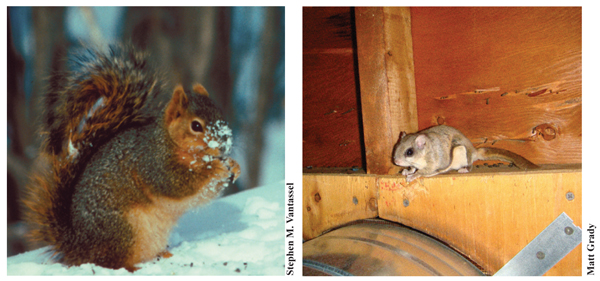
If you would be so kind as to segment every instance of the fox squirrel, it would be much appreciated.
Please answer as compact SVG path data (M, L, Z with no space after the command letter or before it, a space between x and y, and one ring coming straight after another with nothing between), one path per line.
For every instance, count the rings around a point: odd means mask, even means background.
M203 204L218 196L223 189L240 175L239 164L229 157L232 144L232 132L202 85L196 84L188 95L181 86L176 86L171 95L157 73L150 68L145 55L128 44L112 46L107 53L89 49L74 60L79 68L70 73L57 75L52 78L45 99L44 142L39 156L49 162L49 168L34 172L24 203L26 210L26 219L32 228L29 234L33 240L50 244L56 260L68 265L91 263L108 268L136 270L136 264L158 257L171 257L166 248L170 232L180 216L190 208Z

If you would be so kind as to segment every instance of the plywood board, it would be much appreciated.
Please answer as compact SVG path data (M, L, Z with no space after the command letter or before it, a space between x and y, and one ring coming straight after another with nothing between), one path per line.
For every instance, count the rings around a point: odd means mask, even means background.
M494 168L480 167L467 174L454 173L416 180L408 184L402 176L389 176L329 174L304 174L303 179L303 238L308 241L326 231L355 220L378 217L403 224L428 234L439 239L463 254L480 266L489 274L493 274L532 240L561 213L565 212L580 228L582 221L582 177L580 165L564 166L545 166L542 170L524 172L516 168ZM582 249L579 245L545 275L581 275Z
M330 174L304 174L303 179L303 237L306 241L320 235L326 231L352 221L376 217L378 212L377 205L376 177L372 176L356 175Z
M303 167L363 167L363 143L361 139L359 104L357 100L357 90L355 58L351 9L347 7L331 8L317 8L303 7L303 14L303 123Z
M552 164L581 163L582 120L582 27L581 7L411 7L412 38L414 54L419 130L442 123L459 129L477 145L504 148L519 154L538 164Z
M574 220L575 225L581 227L581 179L581 169L572 170L499 173L476 173L469 175L445 175L414 181L407 185L404 179L387 177L378 179L379 192L379 217L398 222L422 231L446 242L461 252L493 274L532 240L563 211ZM581 245L560 262L565 265L551 269L547 275L581 275ZM566 199L569 192L573 195L573 200Z

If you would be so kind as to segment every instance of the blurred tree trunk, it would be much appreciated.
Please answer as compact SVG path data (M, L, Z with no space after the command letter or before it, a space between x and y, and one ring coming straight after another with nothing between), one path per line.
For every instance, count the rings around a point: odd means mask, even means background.
M24 82L25 63L22 57L15 49L9 19L8 23L7 60L8 75L7 76L7 108L8 138L10 141L8 152L7 167L8 171L7 194L9 198L7 199L8 206L7 210L9 223L19 219L20 214L17 201L10 200L18 198L19 190L26 184L29 160L25 155L25 149L26 143L33 137L28 133L31 131L29 127L26 112L27 104L25 99Z
M65 42L63 22L64 8L32 8L32 14L35 48L31 65L33 69L33 81L24 81L25 62L14 47L12 33L9 26L8 70L8 118L10 146L8 152L8 170L9 176L13 177L15 183L19 185L15 190L22 190L27 180L27 174L40 146L39 127L41 123L41 113L43 112L42 97L46 89L46 84L52 72L64 69L65 63L63 58ZM28 100L24 88L25 83L32 83L32 90Z
M35 41L35 46L32 66L34 79L29 104L29 124L35 124L36 126L30 126L32 136L37 136L38 131L41 124L41 115L44 111L43 104L43 96L47 88L48 81L52 73L65 70L67 61L65 60L68 43L64 31L64 17L66 8L62 7L37 7L32 9L33 30ZM34 137L26 144L29 145L33 144L34 151L33 155L37 155L37 150L40 146L40 137Z
M64 8L31 8L33 37L35 44L30 65L33 74L31 81L25 81L25 61L19 52L15 49L10 22L8 26L7 83L7 108L8 138L10 142L7 155L7 200L8 230L9 238L7 242L9 255L31 248L19 233L22 226L13 223L21 219L20 201L28 180L28 175L36 157L41 143L39 132L42 120L41 116L43 109L41 101L49 78L52 72L64 69L65 63L63 57L66 44L63 30ZM31 92L28 97L25 92L26 83L32 83Z
M269 110L274 100L275 76L274 74L281 55L279 53L279 41L277 37L281 22L281 14L277 7L270 7L265 9L265 19L259 49L262 53L259 62L260 71L259 78L259 86L256 104L256 118L253 123L246 123L244 130L250 138L247 151L248 172L249 180L248 187L258 187L261 173L264 148L265 136L266 131L264 128Z
M222 88L222 85L230 85L228 44L229 39L223 29L227 28L229 14L226 8L209 7L205 8L197 8L193 7L175 8L130 7L127 11L123 37L124 42L130 41L139 48L147 51L151 54L150 58L161 70L170 86L181 84L187 89L191 89L193 83L202 83L228 114L230 105L222 102L228 101L231 94L231 87ZM218 71L222 80L214 81L211 76L214 71Z

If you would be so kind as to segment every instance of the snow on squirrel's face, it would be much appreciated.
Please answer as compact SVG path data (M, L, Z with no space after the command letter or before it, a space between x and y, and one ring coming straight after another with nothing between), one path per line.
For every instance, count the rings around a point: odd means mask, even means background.
M226 161L231 151L233 140L232 131L229 127L227 122L223 120L220 110L215 106L202 86L202 88L194 88L194 92L190 94L186 94L181 87L177 87L174 92L173 96L166 109L165 114L165 119L169 134L173 140L179 147L178 157L180 162L189 166L189 171L207 169L211 169L214 164L213 161Z
M207 144L209 148L214 149L218 149L224 157L230 154L233 140L232 131L226 122L221 120L217 120L216 122L207 125L207 132L203 140Z
M195 118L189 123L189 129L179 136L180 155L178 156L182 162L189 165L190 172L194 170L205 168L212 169L213 161L226 161L231 151L233 140L232 131L224 120L219 120L206 124L201 118Z

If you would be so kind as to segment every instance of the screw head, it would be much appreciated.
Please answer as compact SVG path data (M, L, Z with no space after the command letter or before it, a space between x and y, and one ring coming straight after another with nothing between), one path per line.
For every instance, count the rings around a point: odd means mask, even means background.
M570 201L574 200L574 195L573 193L569 191L569 192L566 193L566 198L569 202Z
M404 199L403 202L404 207L408 207L409 205L409 200L408 199Z
M573 228L572 228L568 226L564 229L565 234L570 235L572 235L574 232Z
M545 258L545 253L541 251L539 251L536 253L536 257L541 260Z

